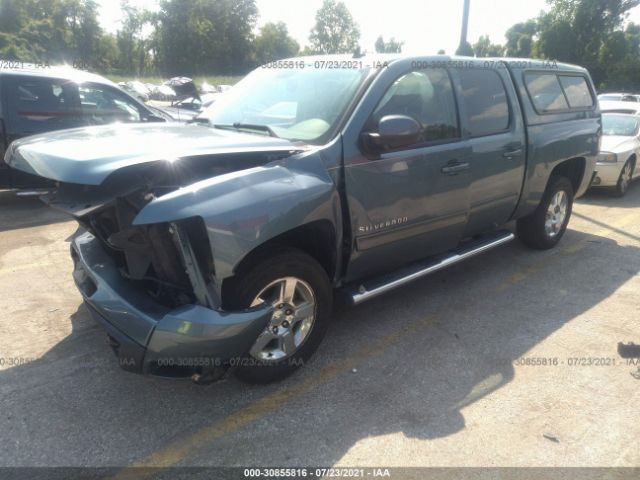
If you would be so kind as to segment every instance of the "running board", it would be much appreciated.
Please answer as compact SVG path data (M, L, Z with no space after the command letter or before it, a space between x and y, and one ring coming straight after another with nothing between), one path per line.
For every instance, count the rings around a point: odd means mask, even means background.
M346 286L343 291L348 304L356 305L420 278L481 253L509 242L514 239L514 234L506 229L483 236L481 239L474 240L456 249L434 258L411 265L389 274L369 280L361 284Z

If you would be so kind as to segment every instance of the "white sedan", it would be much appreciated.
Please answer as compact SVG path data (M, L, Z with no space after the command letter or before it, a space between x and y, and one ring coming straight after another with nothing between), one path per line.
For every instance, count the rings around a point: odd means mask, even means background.
M636 169L637 159L640 155L640 141L639 137L640 123L640 117L634 115L605 113L602 116L602 125L603 129L600 150L596 166L596 175L591 186L604 187L614 187L615 195L620 196L625 195L632 179L640 175L640 169Z
M640 115L640 103L636 102L626 101L607 101L599 100L599 106L601 113L619 113L633 115Z

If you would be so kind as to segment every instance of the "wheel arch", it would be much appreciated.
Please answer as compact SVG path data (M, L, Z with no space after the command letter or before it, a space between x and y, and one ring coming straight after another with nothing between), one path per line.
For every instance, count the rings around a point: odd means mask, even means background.
M628 157L627 161L631 160L633 165L632 172L634 172L637 165L637 156L635 152Z
M224 279L222 287L222 297L225 298L225 289L232 288L233 284L245 272L258 262L270 256L276 251L286 248L293 248L299 250L315 259L322 267L331 282L335 279L339 264L337 239L338 234L333 223L326 219L319 219L296 227L280 234L266 241L247 253L235 267L233 276Z
M553 168L547 180L547 186L552 176L564 176L570 180L575 194L579 189L583 181L586 168L586 159L583 157L574 157L561 162Z

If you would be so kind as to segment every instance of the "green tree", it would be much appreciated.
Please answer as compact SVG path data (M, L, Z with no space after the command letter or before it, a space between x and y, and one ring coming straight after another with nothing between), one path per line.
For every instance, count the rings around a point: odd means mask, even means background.
M121 57L121 53L118 47L116 36L112 34L105 34L100 38L98 50L98 56L93 66L96 71L107 73L122 73L129 74L132 72L124 72L119 69L119 62Z
M474 51L472 45L468 42L464 42L458 47L456 51L456 55L467 56L474 56Z
M160 11L157 17L157 30L155 40L159 64L162 72L168 75L192 75L214 72L221 74L231 74L244 73L252 64L252 51L253 31L258 15L255 0L161 0Z
M503 57L505 48L501 45L491 43L489 36L480 36L477 42L472 46L473 50L476 57Z
M607 39L622 23L629 10L640 4L640 0L549 0L551 8L549 12L540 16L539 22L539 39L537 47L538 53L547 58L592 65L596 65L600 50Z
M289 36L287 26L282 22L276 23L266 23L260 30L259 35L255 38L254 45L256 59L258 64L264 64L275 60L297 56L300 48L299 45L293 38Z
M333 0L324 0L322 7L316 13L316 23L312 30L309 38L312 47L315 52L324 54L353 53L359 46L360 33L359 28L344 3Z
M578 64L587 68L599 89L609 88L633 90L640 88L640 27L631 23L623 31L622 26L630 10L640 4L640 0L548 0L550 11L541 13L537 18L513 25L506 33L506 56L530 57L561 61Z
M85 64L93 63L99 54L100 40L103 34L97 19L98 4L93 0L0 0L0 29L4 34L0 56L19 55L18 60L54 63L67 62L81 62Z
M20 28L26 21L26 15L24 3L20 0L0 0L0 31L4 34L17 34Z
M505 35L507 39L505 47L505 56L509 57L528 58L532 56L533 38L537 33L538 29L537 22L534 20L528 20L528 21L515 24L510 28L507 31Z
M385 42L381 34L377 39L375 43L375 49L377 53L401 53L404 42L397 41L393 36L389 41Z

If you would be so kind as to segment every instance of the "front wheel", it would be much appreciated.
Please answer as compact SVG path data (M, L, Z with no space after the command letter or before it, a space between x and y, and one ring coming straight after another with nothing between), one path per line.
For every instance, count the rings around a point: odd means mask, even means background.
M617 183L614 191L614 195L618 197L623 197L627 192L632 179L633 173L633 164L631 160L628 160L625 164L621 172Z
M553 248L559 241L565 232L572 212L573 199L574 193L572 184L566 177L558 176L552 176L540 203L534 213L517 221L517 228L518 236L524 244L532 248L543 250Z
M326 332L331 311L332 291L327 275L321 265L313 258L298 250L292 249L285 249L256 263L240 275L229 295L226 303L231 307L242 308L253 307L266 303L273 307L273 312L270 322L245 354L236 361L237 365L235 371L237 377L250 383L267 383L285 378L306 362L318 347Z

